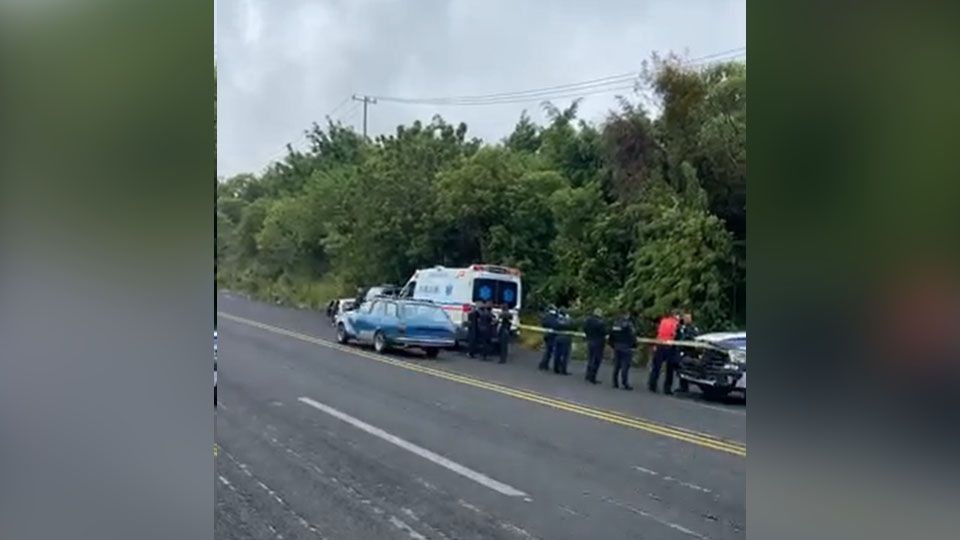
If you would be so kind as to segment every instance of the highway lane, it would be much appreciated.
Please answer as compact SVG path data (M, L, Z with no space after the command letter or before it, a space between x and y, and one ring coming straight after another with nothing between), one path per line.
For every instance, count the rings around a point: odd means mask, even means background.
M572 362L570 367L575 376L564 378L542 373L535 369L539 359L539 353L520 350L514 347L509 365L474 361L461 354L444 354L441 363L428 364L449 371L550 395L573 402L581 402L668 424L684 426L721 437L739 441L746 441L745 402L733 396L724 403L707 402L694 390L690 395L673 397L671 402L664 403L665 396L649 394L643 389L647 373L637 368L631 369L631 379L638 391L632 392L615 391L609 386L613 368L608 360L600 370L599 377L603 382L602 386L594 387L583 382L582 377L585 367L584 362ZM218 296L219 310L251 320L267 322L282 328L331 341L335 341L335 334L324 314L315 311L285 308L259 302L252 302L234 293L221 292Z
M618 400L633 398L671 410L661 415L675 420L705 416L716 420L715 432L672 422L666 425L716 436L724 450L612 421L619 416L588 416L580 409L567 410L460 380L405 368L241 322L254 321L323 339L315 314L220 296L218 328L220 333L220 409L217 414L216 538L743 538L745 534L745 457L728 449L742 448L746 417L667 398L579 386L569 379L536 374L561 389L536 388L537 394L573 403L560 393L573 394L584 410L629 414ZM451 370L470 381L483 380L484 373L462 374L476 363L442 356L438 362L394 356L388 360ZM504 385L522 366L497 374ZM512 386L530 389L531 381L523 380Z

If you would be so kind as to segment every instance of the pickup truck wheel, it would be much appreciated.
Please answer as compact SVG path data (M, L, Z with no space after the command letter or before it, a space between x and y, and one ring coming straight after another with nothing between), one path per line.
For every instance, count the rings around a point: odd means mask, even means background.
M430 359L436 359L439 353L439 348L428 348L424 350L426 357Z
M384 334L378 330L374 336L373 343L375 352L381 354L386 351L387 346Z
M337 342L341 344L347 344L349 340L349 337L342 322L337 325Z

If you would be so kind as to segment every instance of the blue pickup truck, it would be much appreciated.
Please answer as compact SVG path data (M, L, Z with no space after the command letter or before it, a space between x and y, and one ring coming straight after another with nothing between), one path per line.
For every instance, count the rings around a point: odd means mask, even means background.
M337 317L336 323L338 343L345 344L352 341L364 344L371 344L379 354L391 348L398 349L416 348L424 351L428 358L435 358L441 349L454 347L456 337L456 327L446 313L440 306L427 301L403 299L392 297L378 297L364 302L358 309L345 312Z

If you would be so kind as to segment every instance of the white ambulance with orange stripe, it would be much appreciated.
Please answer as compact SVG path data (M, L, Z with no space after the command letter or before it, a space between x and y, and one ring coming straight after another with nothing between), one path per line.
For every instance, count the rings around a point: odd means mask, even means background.
M429 301L441 306L447 313L458 328L458 340L465 340L467 336L467 315L480 302L493 302L495 315L499 317L500 311L499 306L504 305L510 311L513 320L512 333L516 333L519 326L519 312L521 308L522 292L521 272L517 269L498 265L475 264L465 268L449 268L441 266L417 270L402 289L400 296Z

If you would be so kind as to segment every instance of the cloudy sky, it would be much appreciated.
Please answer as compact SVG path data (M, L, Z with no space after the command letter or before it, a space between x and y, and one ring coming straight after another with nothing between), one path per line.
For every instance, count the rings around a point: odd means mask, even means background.
M696 58L746 46L746 4L743 0L216 0L216 59L218 71L218 175L262 171L269 162L283 156L286 143L302 148L304 130L333 111L332 117L361 129L359 104L345 100L353 93L414 98L493 94L569 84L639 70L652 51L674 51ZM441 113L450 122L466 121L471 135L494 141L506 135L525 108L536 121L544 117L536 97L532 102L476 106L411 105L384 101L370 106L368 124L370 135L394 131L397 125ZM617 91L585 96L580 116L598 121L613 104ZM558 105L567 105L572 98L556 99Z

